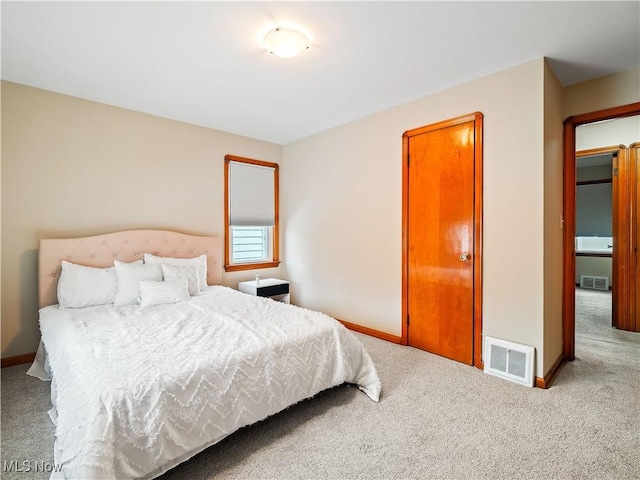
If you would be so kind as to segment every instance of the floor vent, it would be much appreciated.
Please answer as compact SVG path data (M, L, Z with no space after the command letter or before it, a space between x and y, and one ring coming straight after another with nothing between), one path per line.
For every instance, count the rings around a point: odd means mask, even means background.
M580 287L583 288L601 290L609 290L609 279L608 277L581 275L580 280Z
M491 337L486 337L485 342L485 356L484 371L489 374L493 375L527 386L534 387L534 347L515 343Z

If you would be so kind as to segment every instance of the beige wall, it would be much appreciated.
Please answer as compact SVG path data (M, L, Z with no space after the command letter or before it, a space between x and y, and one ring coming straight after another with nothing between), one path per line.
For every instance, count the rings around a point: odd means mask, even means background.
M553 177L560 167L550 166L546 179L544 157L553 162L556 155L559 125L553 125L548 134L549 145L544 145L544 60L538 59L510 69L412 102L287 145L284 149L284 184L287 225L285 246L287 275L294 285L296 300L301 305L318 309L351 322L395 335L401 334L401 212L402 184L401 145L402 133L407 130L476 111L484 113L484 267L483 318L485 334L535 346L537 350L537 376L543 375L543 323L545 292L543 273L545 246L556 241L559 216L546 243L544 217L545 200L551 211L557 210L557 182ZM555 300L549 299L549 309L556 319ZM549 196L545 199L545 184L549 185Z
M552 70L545 61L544 70L544 273L543 277L544 289L544 329L543 368L538 375L543 376L551 369L562 354L563 345L562 326L562 286L563 234L562 229L563 201L563 166L562 87Z
M401 136L405 130L475 111L485 114L484 169L484 333L537 347L537 376L545 374L558 351L558 258L558 84L542 58L286 145L281 146L26 87L2 81L2 239L2 357L33 351L37 343L36 254L39 237L85 235L130 228L171 228L197 234L222 234L222 157L227 153L281 162L281 194L282 256L287 264L261 275L287 275L292 281L293 301L361 325L400 336L401 327ZM562 117L639 101L639 69L563 88ZM224 276L227 285L252 276L254 272Z
M633 143L640 141L640 116L636 115L631 117L616 119L607 122L583 125L576 128L576 151L620 145L628 146Z
M640 68L621 72L565 87L563 95L563 118L609 108L634 103L640 101Z
M576 284L580 284L580 277L583 275L588 275L608 277L610 287L612 284L612 257L598 257L576 256Z
M194 234L223 235L223 157L227 153L281 163L282 146L57 94L12 83L2 82L2 266L2 358L36 350L38 339L36 283L38 242L40 238L81 236L135 228L172 229ZM232 285L256 273L241 273L224 275L224 284ZM263 276L280 274L280 268L260 272Z

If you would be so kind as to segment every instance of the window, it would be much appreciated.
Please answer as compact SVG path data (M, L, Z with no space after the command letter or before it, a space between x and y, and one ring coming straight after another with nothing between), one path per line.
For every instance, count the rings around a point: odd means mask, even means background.
M269 227L231 226L231 264L253 262L265 262L270 260L270 231Z
M232 271L274 267L279 264L278 245L278 164L227 155L225 155L225 271Z

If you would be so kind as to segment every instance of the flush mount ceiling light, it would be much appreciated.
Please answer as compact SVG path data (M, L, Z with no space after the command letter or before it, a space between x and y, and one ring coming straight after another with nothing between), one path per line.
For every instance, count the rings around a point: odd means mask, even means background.
M269 32L265 37L263 42L265 49L271 53L283 58L291 58L296 56L310 47L309 40L305 34L295 29L283 27L277 27Z

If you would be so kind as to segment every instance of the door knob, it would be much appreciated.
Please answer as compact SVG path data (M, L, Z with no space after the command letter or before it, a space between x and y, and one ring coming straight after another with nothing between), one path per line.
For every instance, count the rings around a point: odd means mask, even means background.
M465 253L461 254L460 257L459 257L461 261L466 261L470 259L470 255L468 253Z

